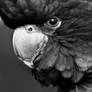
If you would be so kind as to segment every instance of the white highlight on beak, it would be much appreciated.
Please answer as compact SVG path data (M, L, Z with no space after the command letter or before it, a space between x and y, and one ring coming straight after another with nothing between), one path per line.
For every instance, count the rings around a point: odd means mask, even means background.
M17 55L19 59L25 63L28 67L32 68L33 64L33 61L35 58L39 53L41 48L45 46L45 43L49 42L48 41L48 37L44 34L40 31L42 30L37 29L39 28L34 25L28 25L26 26L25 26L18 28L14 31L13 38L13 46L15 54Z
M23 61L25 65L26 65L30 68L33 68L33 62L31 62Z

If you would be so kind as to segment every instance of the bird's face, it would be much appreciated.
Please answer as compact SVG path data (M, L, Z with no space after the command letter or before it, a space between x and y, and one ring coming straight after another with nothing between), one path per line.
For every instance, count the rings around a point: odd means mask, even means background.
M37 25L27 25L20 27L16 29L15 30L13 36L13 46L15 53L19 59L25 63L28 67L33 68L34 64L33 66L33 62L35 62L35 59L39 58L43 52L45 53L47 52L44 52L44 48L46 48L46 46L49 41L49 40L53 35L56 29L60 27L61 25L61 21L57 18L55 17L45 23L43 27L42 25L42 30L41 28L36 26Z
M0 13L5 23L5 24L11 28L15 29L13 36L13 47L16 54L18 58L22 61L29 67L33 70L33 73L36 79L42 84L46 85L50 85L51 84L55 86L59 86L60 88L64 88L68 90L68 89L81 84L86 79L88 83L88 79L92 81L92 9L88 3L87 2L83 2L83 0L31 0L23 0L18 0L14 1L8 0L1 0L0 3Z

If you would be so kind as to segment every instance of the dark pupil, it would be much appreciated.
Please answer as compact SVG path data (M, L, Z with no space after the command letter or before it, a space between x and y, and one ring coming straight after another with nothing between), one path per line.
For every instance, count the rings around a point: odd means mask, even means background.
M57 18L53 18L51 19L50 19L49 23L52 25L56 25L57 23Z

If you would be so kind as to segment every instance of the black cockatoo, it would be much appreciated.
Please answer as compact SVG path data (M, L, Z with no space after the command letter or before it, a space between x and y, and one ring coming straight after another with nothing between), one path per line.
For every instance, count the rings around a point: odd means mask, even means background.
M92 1L90 0L0 0L0 15L2 19L7 26L12 29L14 29L13 40L13 44L14 50L17 56L20 60L24 62L24 64L28 66L32 71L32 73L36 80L37 80L43 85L48 86L52 85L58 87L58 92L91 92L92 84L92 32Z

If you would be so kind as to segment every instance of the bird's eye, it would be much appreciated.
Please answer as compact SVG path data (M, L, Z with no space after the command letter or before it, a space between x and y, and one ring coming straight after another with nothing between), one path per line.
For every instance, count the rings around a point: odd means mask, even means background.
M61 24L61 20L57 17L53 17L47 21L47 25L52 28L59 28Z

